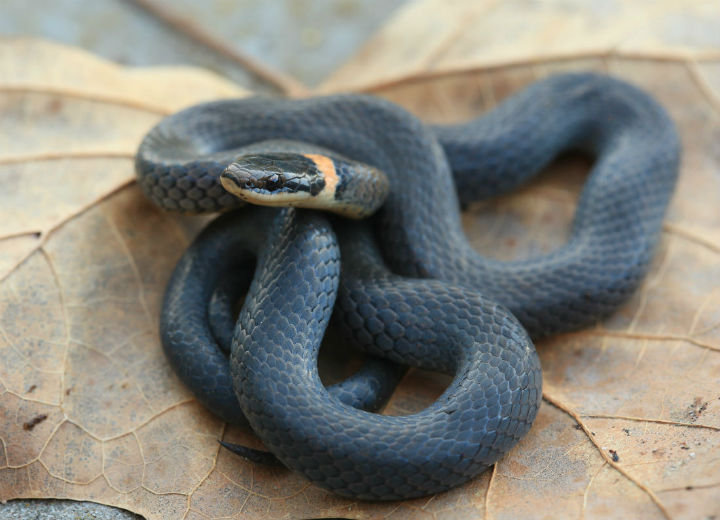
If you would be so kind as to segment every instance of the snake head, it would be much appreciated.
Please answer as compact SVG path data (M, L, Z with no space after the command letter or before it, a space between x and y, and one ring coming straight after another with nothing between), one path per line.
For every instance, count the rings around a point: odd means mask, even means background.
M328 186L327 173L333 174L332 160L326 157L296 153L278 153L251 154L242 156L228 166L221 175L220 180L224 188L229 192L248 202L261 205L278 206L307 205L313 199L321 196Z
M366 164L318 154L302 153L272 152L243 155L225 169L220 177L220 182L227 191L249 203L267 206L292 206L329 211L351 218L363 218L373 213L384 201L389 189L389 182L385 174Z

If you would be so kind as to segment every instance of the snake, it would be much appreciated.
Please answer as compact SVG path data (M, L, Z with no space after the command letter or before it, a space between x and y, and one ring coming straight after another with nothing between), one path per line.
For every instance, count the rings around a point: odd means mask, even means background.
M661 235L662 222L677 179L681 146L672 120L654 97L624 81L596 73L569 73L538 80L479 118L455 125L427 125L397 105L370 95L347 94L305 99L250 98L209 102L186 109L161 120L143 139L135 159L139 185L150 199L164 209L192 213L229 211L206 229L183 255L170 280L161 315L161 339L171 364L202 402L222 416L240 413L267 447L283 464L339 495L362 500L399 500L441 492L468 481L505 455L529 430L540 406L543 379L533 340L594 325L631 297L649 268ZM595 159L580 196L567 241L545 255L503 262L478 254L466 240L460 218L461 205L515 190L562 153L573 149L586 153ZM434 403L418 413L396 417L370 412L393 387L398 374L373 358L355 379L363 389L358 395L324 387L317 373L318 346L332 315L349 345L390 361L452 374L452 383ZM229 361L218 344L207 308L229 271L246 277L254 264L254 274L234 329ZM370 213L368 191L385 198L370 218L355 220ZM381 178L368 188L349 180L356 170L361 178ZM284 208L237 208L247 201ZM352 219L321 214L329 205ZM215 400L221 394L228 398L225 408Z

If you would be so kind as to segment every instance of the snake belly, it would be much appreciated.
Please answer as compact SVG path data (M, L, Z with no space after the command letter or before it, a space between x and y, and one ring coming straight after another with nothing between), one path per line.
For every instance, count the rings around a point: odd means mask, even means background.
M280 296L292 292L278 255L260 254L257 271L235 335L231 369L240 403L253 428L281 461L318 483L345 496L369 499L407 498L442 491L469 479L506 452L529 427L541 398L539 367L529 339L505 308L509 309L535 338L592 324L613 310L631 294L646 271L659 237L661 221L677 176L679 145L674 126L662 108L647 94L619 80L592 74L568 74L539 81L478 120L451 127L427 127L394 104L366 96L336 96L305 100L252 99L209 103L183 111L162 121L143 141L136 160L140 186L150 198L164 208L191 212L227 209L238 203L221 190L217 178L239 147L270 139L295 139L324 147L383 170L390 179L390 196L373 222L383 258L363 227L338 232L343 246L343 274L349 281L338 299L338 313L351 342L374 353L457 375L441 399L419 414L405 417L379 417L332 400L313 375L314 346L278 348L298 333L298 324L309 324L314 342L323 321L306 317L289 323L273 314L286 330L268 332L254 314L268 301L280 312L287 297L270 297L269 286ZM595 163L581 195L568 244L543 257L514 262L491 261L472 250L461 229L455 182L462 202L512 189L548 164L558 153L577 148L595 155ZM290 235L292 210L270 235L284 244ZM308 277L319 276L315 266L295 263ZM451 346L439 350L430 347L438 337ZM366 259L349 265L346 276L345 265L352 258ZM419 427L414 420L427 421L429 430ZM413 349L411 339L419 340L423 348ZM456 311L454 317L441 313L442 308ZM471 322L475 336L463 328Z

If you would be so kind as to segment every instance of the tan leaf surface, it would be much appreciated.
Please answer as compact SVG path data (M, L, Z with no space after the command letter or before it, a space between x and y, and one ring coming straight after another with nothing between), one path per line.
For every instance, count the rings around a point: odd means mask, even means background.
M324 85L323 90L334 91L363 88L389 83L411 76L434 75L477 68L573 59L602 55L707 60L720 58L720 44L717 29L720 24L720 12L716 2L703 0L663 0L652 2L641 0L606 1L548 0L530 2L522 0L423 0L410 3L369 41L354 58L338 69Z
M119 67L77 49L29 40L0 40L0 156L0 177L4 189L0 193L0 206L4 211L0 223L0 280L49 236L49 234L74 215L133 180L132 159L139 141L149 127L166 114L205 100L244 95L243 90L211 73L182 67L131 70Z
M652 272L636 296L612 317L592 330L557 337L538 344L545 375L545 400L531 433L490 471L456 490L425 499L377 504L351 502L330 495L287 471L254 466L219 450L216 438L258 444L248 432L228 428L200 407L168 369L157 340L157 319L162 292L173 265L201 222L162 213L147 202L131 182L133 150L140 136L161 114L195 101L192 87L177 99L146 96L141 85L156 72L121 69L65 48L21 41L7 43L0 54L0 102L5 107L2 125L16 133L0 139L0 176L14 191L2 205L0 256L5 275L0 284L0 405L1 423L0 498L57 497L91 500L127 508L151 518L298 518L321 517L376 518L704 518L720 514L720 159L715 147L720 135L720 61L694 62L677 56L661 59L612 55L485 67L480 60L469 71L441 74L426 67L374 87L369 79L367 90L404 104L427 120L451 122L477 115L529 82L562 69L594 69L624 77L654 93L670 111L681 131L684 149L681 177ZM472 207L465 217L466 229L480 252L500 258L513 258L548 250L563 242L588 163L583 157L567 157L517 194ZM392 412L405 413L422 408L443 390L447 379L417 370L406 379L389 406ZM233 94L233 87L200 72L180 71L166 84L176 90L203 80L202 99ZM376 58L401 63L403 47L389 43L375 48ZM117 176L103 188L76 196L71 188L86 190L109 170ZM21 70L46 60L49 77ZM66 148L85 151L92 157L57 158ZM52 184L46 180L59 162L64 173ZM96 156L116 150L119 157Z

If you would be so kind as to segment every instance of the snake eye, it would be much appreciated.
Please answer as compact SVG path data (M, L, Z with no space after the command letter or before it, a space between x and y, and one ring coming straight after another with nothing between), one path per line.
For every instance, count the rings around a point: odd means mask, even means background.
M265 188L270 191L272 191L282 186L282 178L276 173L275 173L265 178Z

